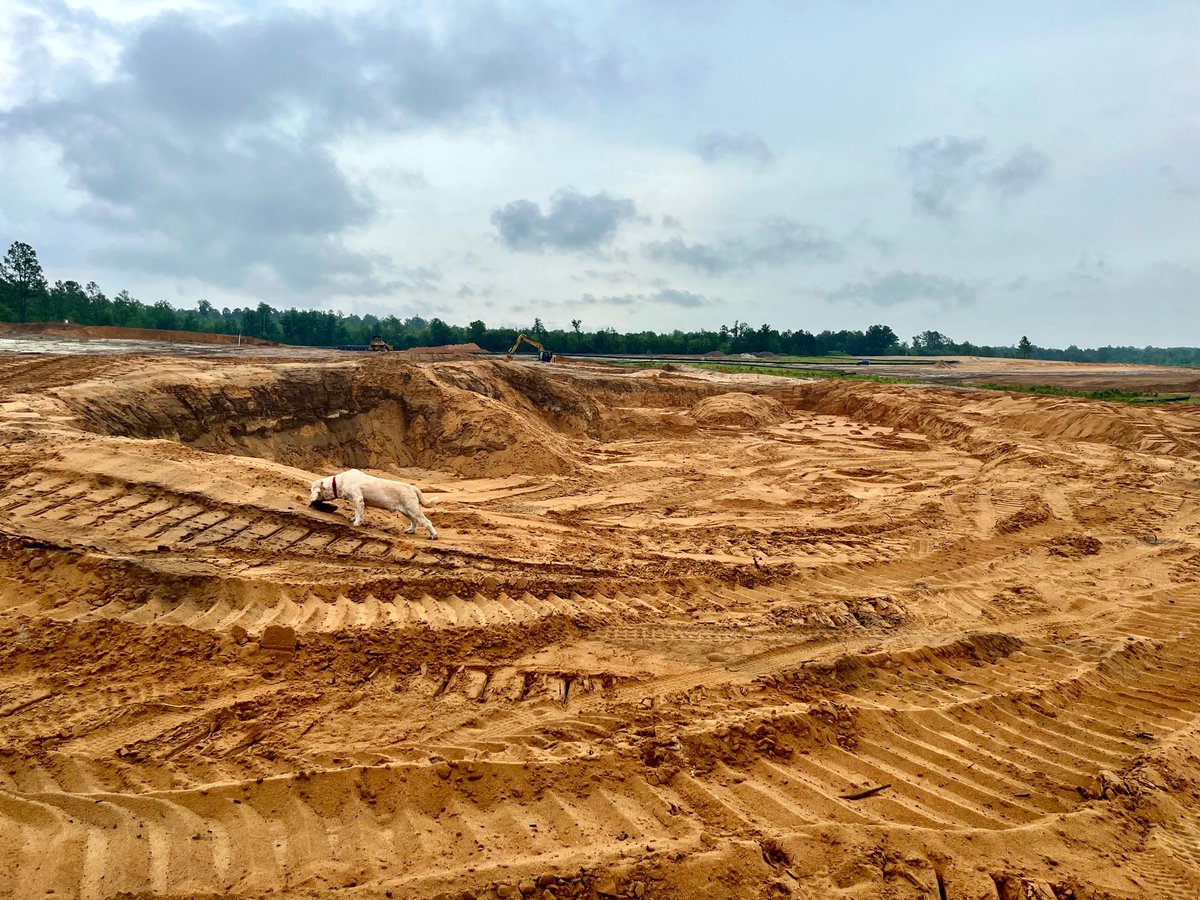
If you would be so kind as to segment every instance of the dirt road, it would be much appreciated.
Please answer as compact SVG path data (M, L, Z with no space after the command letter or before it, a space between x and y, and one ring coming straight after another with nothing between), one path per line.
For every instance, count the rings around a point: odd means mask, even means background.
M413 365L396 359L274 355L226 357L0 356L0 895L79 897L309 896L398 897L1180 897L1200 894L1200 688L1200 423L1192 411L924 388L489 361ZM415 482L440 503L430 512L442 539L405 535L403 517L371 509L358 529L343 506L331 514L307 507L309 481L351 466Z

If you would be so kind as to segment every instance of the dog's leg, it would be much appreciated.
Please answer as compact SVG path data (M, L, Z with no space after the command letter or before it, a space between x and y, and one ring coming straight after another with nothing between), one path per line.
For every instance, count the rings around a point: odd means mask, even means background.
M416 531L417 519L402 510L400 511L408 518L410 523L408 528L403 532L406 534L412 534Z
M433 525L427 517L418 510L417 514L420 522L428 531L431 540L436 540L438 536L437 532Z
M347 498L352 500L354 507L355 514L353 524L359 527L362 523L365 505L364 499L361 491L355 491L352 497Z

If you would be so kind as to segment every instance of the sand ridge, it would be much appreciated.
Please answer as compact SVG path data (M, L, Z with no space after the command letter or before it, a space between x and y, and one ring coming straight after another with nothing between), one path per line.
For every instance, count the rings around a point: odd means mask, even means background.
M399 359L267 354L232 357L0 358L0 762L0 894L15 896L352 896L1160 897L1200 893L1196 661L1200 605L1200 432L1190 411L930 388L480 360L416 364ZM357 530L346 512L308 509L309 480L351 465L415 482L441 502L431 513L442 540L403 535L404 519L375 513ZM267 628L294 629L295 650L264 649Z

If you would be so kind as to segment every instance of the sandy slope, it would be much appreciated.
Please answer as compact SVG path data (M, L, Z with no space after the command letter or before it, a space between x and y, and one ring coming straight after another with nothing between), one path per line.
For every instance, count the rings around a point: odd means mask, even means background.
M89 326L67 323L49 322L27 323L0 322L0 335L49 336L73 339L129 340L197 344L206 344L267 347L280 346L273 342L247 336L185 331L109 326Z
M15 896L381 896L1156 897L1200 894L1199 732L1200 427L1193 412L946 390L494 362L409 364L397 359L0 358L0 894ZM412 480L441 501L432 513L443 540L406 536L398 517L371 510L363 527L306 506L309 479L351 465ZM271 624L295 628L295 651L262 650L258 639Z

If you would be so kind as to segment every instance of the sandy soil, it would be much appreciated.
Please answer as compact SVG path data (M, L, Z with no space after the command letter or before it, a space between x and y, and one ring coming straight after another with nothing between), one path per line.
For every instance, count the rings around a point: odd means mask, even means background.
M261 355L198 357L0 357L0 895L28 897L348 896L353 897L935 897L953 898L1178 897L1200 895L1200 585L1200 425L1193 412L931 388L493 361L411 364L395 358ZM403 535L404 519L372 509L357 530L347 512L308 509L309 480L351 466L412 481L441 502L430 513L443 539Z
M1178 366L1159 366L1139 364L1098 364L966 356L938 357L936 363L926 366L903 365L904 358L880 357L869 369L850 366L839 367L842 371L928 380L938 383L977 385L992 384L1011 386L1055 386L1077 391L1095 391L1114 389L1134 392L1185 393L1200 394L1200 369Z
M164 330L110 326L84 326L65 322L13 323L0 321L0 334L27 337L54 337L81 340L128 340L196 344L273 347L281 345L253 337L188 331Z

